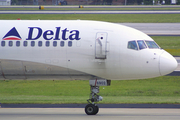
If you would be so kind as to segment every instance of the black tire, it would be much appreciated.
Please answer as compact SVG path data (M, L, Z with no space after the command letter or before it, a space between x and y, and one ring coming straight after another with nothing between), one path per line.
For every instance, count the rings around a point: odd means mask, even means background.
M95 115L99 112L99 108L96 104L95 107L95 114L93 115Z
M99 107L92 104L87 104L89 105L86 105L85 109L85 113L88 115L96 115L98 113L99 109Z

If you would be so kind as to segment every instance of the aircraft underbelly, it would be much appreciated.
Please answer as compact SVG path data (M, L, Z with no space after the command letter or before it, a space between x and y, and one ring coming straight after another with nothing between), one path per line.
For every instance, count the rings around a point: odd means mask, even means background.
M40 79L41 80L89 80L91 77L91 75L78 71L62 67L51 65L39 63L23 61L13 60L0 60L0 80L9 79L32 79L36 80Z
M8 79L13 79L13 76L10 75L15 75L17 79L26 79L25 75L25 71L24 70L22 61L8 61L2 60L0 64L1 68L1 73L3 77L3 78Z

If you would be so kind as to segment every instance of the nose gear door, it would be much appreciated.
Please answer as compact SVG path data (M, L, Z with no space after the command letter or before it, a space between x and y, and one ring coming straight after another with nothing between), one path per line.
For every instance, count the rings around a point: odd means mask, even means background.
M107 33L105 32L99 32L96 34L95 45L95 59L106 59L107 49Z

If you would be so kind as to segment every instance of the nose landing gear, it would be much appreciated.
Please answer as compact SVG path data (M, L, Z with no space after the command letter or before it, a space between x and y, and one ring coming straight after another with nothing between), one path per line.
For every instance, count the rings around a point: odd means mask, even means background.
M91 80L89 81L91 89L90 98L87 100L89 104L87 105L86 105L85 109L85 113L88 115L96 115L99 111L99 107L94 103L101 101L102 101L103 97L100 96L96 93L99 93L99 86L110 86L111 80L105 80L103 79L99 80L95 79L97 80Z
M85 107L85 111L87 115L96 115L98 113L99 109L99 107L94 103L97 102L102 101L103 98L100 96L96 94L99 93L99 86L91 86L91 88L90 99L87 100L89 104Z

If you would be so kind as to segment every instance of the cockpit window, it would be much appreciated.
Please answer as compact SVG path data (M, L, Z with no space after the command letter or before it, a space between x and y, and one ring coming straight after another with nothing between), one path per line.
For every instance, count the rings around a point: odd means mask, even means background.
M159 46L153 41L145 41L147 45L150 49L159 49Z
M128 44L128 48L131 49L138 50L138 48L136 42L137 41L129 41Z
M148 48L147 47L144 41L142 40L138 40L137 42L139 46L140 51L142 49Z

